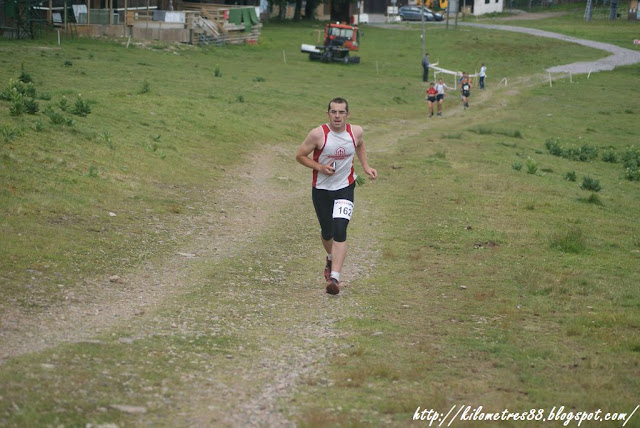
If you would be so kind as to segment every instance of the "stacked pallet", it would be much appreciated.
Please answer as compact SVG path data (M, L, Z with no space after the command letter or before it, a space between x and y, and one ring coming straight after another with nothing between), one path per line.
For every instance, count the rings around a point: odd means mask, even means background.
M196 12L199 16L193 20L192 43L197 44L211 43L216 44L228 44L257 43L260 36L262 25L258 20L254 7L247 7L227 5L220 5L205 3L189 3L180 3L180 10Z

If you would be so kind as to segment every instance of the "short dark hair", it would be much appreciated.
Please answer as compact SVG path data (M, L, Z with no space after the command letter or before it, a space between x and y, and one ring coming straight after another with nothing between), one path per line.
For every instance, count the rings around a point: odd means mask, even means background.
M347 112L349 112L349 108L348 103L346 99L340 97L336 97L329 102L327 111L330 111L331 109L331 103L345 104L345 108Z

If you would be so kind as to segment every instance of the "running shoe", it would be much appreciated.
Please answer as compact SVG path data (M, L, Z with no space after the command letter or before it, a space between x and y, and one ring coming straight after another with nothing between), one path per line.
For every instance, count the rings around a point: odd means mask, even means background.
M328 281L330 277L332 265L332 262L327 257L326 261L326 265L324 271L324 277L326 281Z
M335 295L339 294L340 289L339 288L339 282L338 280L334 278L330 278L327 282L326 291L328 294Z

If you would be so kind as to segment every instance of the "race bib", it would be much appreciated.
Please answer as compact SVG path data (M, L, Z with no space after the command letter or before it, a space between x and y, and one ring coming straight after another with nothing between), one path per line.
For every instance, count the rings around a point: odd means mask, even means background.
M354 205L351 201L344 199L338 199L334 201L333 214L333 218L342 218L350 220L351 216L353 212Z

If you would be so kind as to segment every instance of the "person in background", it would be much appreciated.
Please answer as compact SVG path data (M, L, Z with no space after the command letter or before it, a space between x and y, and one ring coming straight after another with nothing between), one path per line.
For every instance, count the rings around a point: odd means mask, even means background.
M429 60L428 58L429 54L427 53L425 53L425 55L423 59L422 58L423 76L423 82L427 82L428 80L429 64Z
M482 63L479 74L479 86L481 90L484 90L485 88L485 82L486 72L487 68L484 63Z

